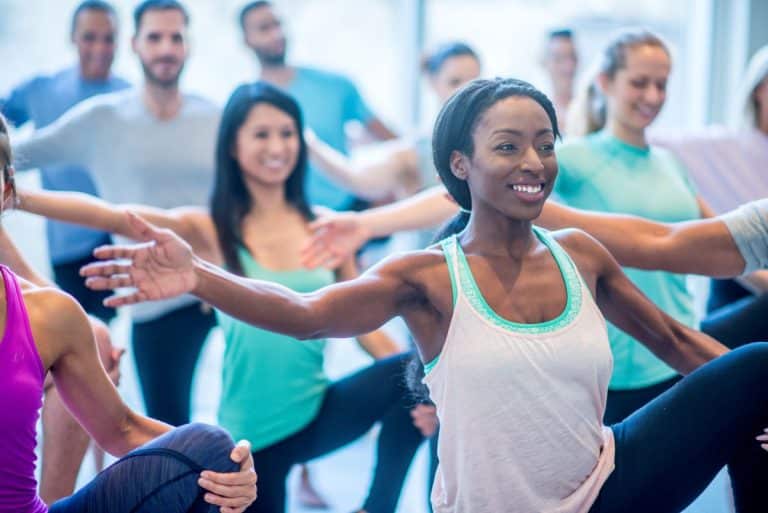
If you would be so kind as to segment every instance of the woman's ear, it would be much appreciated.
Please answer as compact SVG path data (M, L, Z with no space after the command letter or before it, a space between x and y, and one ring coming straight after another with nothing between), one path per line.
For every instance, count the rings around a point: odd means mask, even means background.
M468 176L468 164L467 157L462 153L458 151L454 150L451 154L450 159L450 167L453 175L458 178L462 180L466 180Z
M595 79L595 83L597 88L599 92L605 95L610 93L613 80L605 73L599 73Z

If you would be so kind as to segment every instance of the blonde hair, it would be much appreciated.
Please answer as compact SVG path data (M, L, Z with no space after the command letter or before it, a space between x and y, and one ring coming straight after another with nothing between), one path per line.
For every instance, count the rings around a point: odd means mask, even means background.
M575 136L586 135L600 130L605 126L607 117L605 98L597 84L597 79L601 74L612 79L618 71L626 67L627 55L627 50L642 46L653 46L663 49L669 56L670 52L667 45L660 37L645 29L625 29L614 36L596 61L592 64L577 88L569 112L567 125L569 136Z
M752 129L757 127L758 121L759 111L756 99L754 95L755 91L762 81L768 78L768 46L764 46L753 55L749 62L744 80L739 88L735 98L734 108L732 110L731 125L735 128L742 129Z

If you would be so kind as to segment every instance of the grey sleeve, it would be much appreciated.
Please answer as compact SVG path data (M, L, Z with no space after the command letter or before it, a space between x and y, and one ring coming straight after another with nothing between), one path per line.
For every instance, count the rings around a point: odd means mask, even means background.
M93 136L99 134L99 120L101 116L100 109L94 108L91 103L86 101L75 106L64 114L54 123L34 132L28 137L13 143L14 153L14 165L18 171L56 165L87 165L88 149L94 145Z
M725 223L746 263L743 274L748 274L754 271L768 267L768 198L748 203L719 217Z

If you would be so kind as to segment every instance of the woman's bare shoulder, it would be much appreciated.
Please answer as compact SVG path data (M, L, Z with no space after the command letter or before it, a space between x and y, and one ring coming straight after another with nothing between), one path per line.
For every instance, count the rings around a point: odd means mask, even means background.
M87 316L77 301L66 293L54 287L40 287L19 279L24 303L26 309L33 338L44 363L50 365L66 350L73 341L81 340L89 334L90 326Z

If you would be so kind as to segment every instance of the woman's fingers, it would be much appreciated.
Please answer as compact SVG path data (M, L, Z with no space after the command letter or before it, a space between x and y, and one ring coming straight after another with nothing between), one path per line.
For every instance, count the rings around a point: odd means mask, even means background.
M90 277L100 277L109 278L118 276L130 279L130 273L132 266L130 263L124 263L113 260L107 260L109 261L93 262L80 268L80 275L87 278Z

